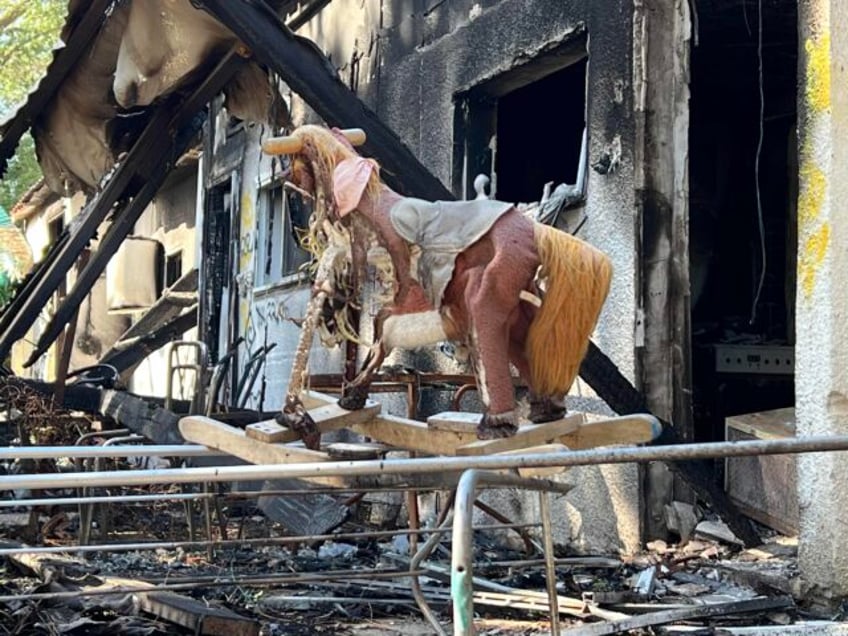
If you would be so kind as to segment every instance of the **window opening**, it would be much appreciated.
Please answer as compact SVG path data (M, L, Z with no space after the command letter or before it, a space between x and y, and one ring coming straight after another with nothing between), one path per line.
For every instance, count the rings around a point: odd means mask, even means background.
M297 203L288 196L281 184L275 184L262 190L260 194L260 240L261 252L257 261L259 265L258 285L273 285L296 273L300 266L309 261L309 254L300 247L298 232L299 223L292 223L293 216L297 221Z

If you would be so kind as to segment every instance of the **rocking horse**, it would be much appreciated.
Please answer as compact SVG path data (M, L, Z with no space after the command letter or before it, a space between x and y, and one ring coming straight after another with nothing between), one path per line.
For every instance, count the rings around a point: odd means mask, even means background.
M363 131L341 131L305 125L288 136L267 140L263 146L266 153L292 155L288 178L296 190L312 200L310 223L302 242L317 263L313 288L295 357L285 403L277 421L297 432L308 448L317 449L321 436L299 398L305 384L309 350L316 330L321 331L325 345L359 339L354 308L360 307L367 272L374 272L368 300L379 308L374 312L373 340L359 375L344 387L339 406L352 411L364 407L371 379L391 350L453 341L469 358L485 409L477 428L478 439L492 439L514 435L519 425L510 363L530 389L530 419L535 422L553 421L565 415L564 397L574 380L609 288L612 272L610 260L596 248L568 234L530 220L510 203L488 200L461 202L431 202L399 195L380 180L378 163L358 155L352 145L364 143Z

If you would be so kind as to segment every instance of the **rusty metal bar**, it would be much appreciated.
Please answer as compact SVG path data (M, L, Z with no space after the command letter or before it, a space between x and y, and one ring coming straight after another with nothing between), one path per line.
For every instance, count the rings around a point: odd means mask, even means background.
M46 592L5 595L0 595L0 603L29 600L49 600L70 599L95 596L122 595L143 592L189 590L207 587L227 587L242 586L246 585L244 577L224 580L161 584L140 588L136 586L130 587L116 586L106 589L94 588L64 592ZM348 580L365 578L372 579L405 577L411 573L407 570L383 570L358 572L349 570L327 571L305 574L299 573L251 578L248 583L253 586L278 586L288 582L297 583L313 583L336 579Z
M548 594L549 608L549 615L551 636L560 636L558 597L556 585L556 570L554 556L553 533L549 497L549 493L540 491L538 494L543 528L546 586Z

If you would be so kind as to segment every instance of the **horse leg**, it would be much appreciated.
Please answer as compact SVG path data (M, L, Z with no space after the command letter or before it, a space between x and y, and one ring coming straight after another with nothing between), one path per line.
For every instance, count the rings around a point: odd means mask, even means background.
M295 352L286 398L282 411L276 418L278 422L294 431L300 436L307 448L314 450L319 450L321 436L316 424L300 400L300 393L305 389L308 372L307 365L311 346L321 310L332 289L329 283L331 269L335 260L345 255L343 250L330 248L325 251L319 262L313 294L307 306L305 319L302 326L298 345Z
M481 398L486 408L485 412L477 428L477 438L482 439L494 439L512 436L518 430L518 419L515 407L514 389L509 366L509 317L517 302L513 303L493 289L495 282L487 270L481 276L472 278L467 289L470 320L472 358Z
M386 352L381 339L377 339L369 350L360 372L352 382L343 387L342 395L338 401L339 406L347 410L359 410L364 408L369 392L372 377L380 367L386 356Z
M516 368L521 378L529 388L529 403L530 407L529 420L535 423L542 423L562 419L566 414L565 395L541 395L535 392L532 387L529 363L524 352L524 343L511 339L510 344L510 361Z
M565 396L541 396L531 392L529 400L530 404L529 420L535 423L542 423L554 421L564 418L567 412L565 401Z

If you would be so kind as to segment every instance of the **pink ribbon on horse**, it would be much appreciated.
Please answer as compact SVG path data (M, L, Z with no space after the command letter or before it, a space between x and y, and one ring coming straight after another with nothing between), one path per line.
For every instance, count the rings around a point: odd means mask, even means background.
M371 160L360 157L354 157L343 160L337 165L333 174L333 194L340 219L356 209L368 184L372 174L376 169L375 163Z

